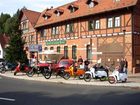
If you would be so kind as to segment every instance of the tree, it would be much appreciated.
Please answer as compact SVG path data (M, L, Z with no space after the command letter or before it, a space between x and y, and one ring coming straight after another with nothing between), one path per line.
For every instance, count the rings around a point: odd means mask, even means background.
M7 29L4 30L7 30L8 34L10 31L10 40L9 45L6 49L6 54L5 56L6 60L14 63L18 61L22 63L28 63L28 61L26 53L24 50L24 46L25 42L26 41L22 40L22 33L20 29L19 28L20 22L18 16L19 18L19 9L16 14L10 19L12 20L8 19L6 24L11 21L12 22L11 25L7 26Z
M0 34L4 34L5 33L4 29L6 21L12 17L8 14L5 14L1 13L0 18Z

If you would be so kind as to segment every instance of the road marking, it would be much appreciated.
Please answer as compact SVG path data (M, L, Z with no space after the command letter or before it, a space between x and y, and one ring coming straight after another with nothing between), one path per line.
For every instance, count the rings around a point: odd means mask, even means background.
M0 100L9 101L15 101L15 99L6 98L0 97Z

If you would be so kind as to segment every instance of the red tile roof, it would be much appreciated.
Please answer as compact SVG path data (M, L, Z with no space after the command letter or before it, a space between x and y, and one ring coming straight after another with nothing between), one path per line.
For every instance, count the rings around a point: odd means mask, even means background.
M51 24L67 20L76 18L85 16L97 14L110 11L114 10L128 7L133 6L135 6L138 1L139 0L121 0L118 2L114 2L114 0L93 0L97 2L95 6L93 8L89 8L88 4L87 6L87 1L89 0L77 0L77 1L69 3L65 5L61 6L60 7L49 10L46 11L46 10L43 11L40 16L35 27L37 28L38 27ZM79 9L72 13L70 13L70 12L68 8L68 7L73 4L76 5L78 8ZM57 17L55 13L53 12L60 8L65 11L64 12L62 15L58 16ZM47 13L51 14L51 17L47 20L44 19L43 16L45 14Z
M27 18L31 23L33 27L34 27L41 13L39 12L34 11L26 9L24 9L21 11L23 15L23 12ZM20 18L22 16L21 14Z
M8 44L9 40L9 37L5 35L0 35L0 43L2 47L2 48L6 48L4 47Z

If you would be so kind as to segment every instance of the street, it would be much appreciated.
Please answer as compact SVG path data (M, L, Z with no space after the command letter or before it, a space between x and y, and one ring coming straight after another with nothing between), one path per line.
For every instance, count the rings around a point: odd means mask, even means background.
M55 83L41 82L35 81L23 80L13 79L5 77L0 77L0 105L139 105L140 101L139 99L140 95L140 89L138 88L111 87L97 86L75 85L71 85L59 83Z

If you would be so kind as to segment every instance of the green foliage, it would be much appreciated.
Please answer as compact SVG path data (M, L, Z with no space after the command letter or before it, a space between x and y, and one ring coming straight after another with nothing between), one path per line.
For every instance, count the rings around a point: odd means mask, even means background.
M14 63L18 61L22 63L28 63L28 61L26 53L24 50L24 45L25 43L22 39L22 34L20 29L19 31L19 27L20 23L18 16L19 18L19 9L18 12L11 18L6 21L5 26L5 32L8 34L10 34L10 40L9 45L6 49L6 54L5 56L6 60Z
M8 14L5 14L1 13L0 18L0 34L4 34L6 32L4 30L6 29L4 29L6 21L12 17Z

